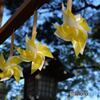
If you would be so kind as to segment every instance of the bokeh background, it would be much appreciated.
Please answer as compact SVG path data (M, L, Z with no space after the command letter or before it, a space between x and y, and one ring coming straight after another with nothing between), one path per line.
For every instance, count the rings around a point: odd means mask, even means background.
M78 55L80 56L76 59L74 51L70 42L66 42L60 39L54 35L55 29L53 25L53 24L57 23L58 24L62 24L62 10L61 6L63 2L66 8L66 1L68 0L49 0L51 1L47 4L43 5L39 10L38 8L38 17L37 30L38 34L37 37L37 41L40 41L45 44L51 49L52 53L57 53L56 57L55 55L56 63L54 63L55 61L46 59L47 65L44 65L44 71L48 67L52 66L54 68L49 70L51 70L51 73L53 69L56 74L57 71L57 79L60 81L56 81L56 86L55 86L57 90L55 94L56 98L53 100L100 100L100 1L98 0L73 0L73 8L72 10L74 14L79 14L79 13L86 19L88 23L91 28L91 30L88 34L88 38L84 53L83 55ZM7 91L0 94L0 95L4 93L7 98L7 100L16 100L20 97L23 97L24 91L24 83L25 83L24 79L21 79L19 83L16 83L14 79L12 77L9 81L0 82L0 91ZM15 35L15 45L20 47L25 48L25 37L27 33L30 37L31 35L32 28L34 17L35 16L32 16L25 22L23 26L16 30ZM13 14L13 13L17 12L17 8L25 1L23 0L4 0L4 9L2 25L3 26L7 21ZM5 58L7 58L9 54L10 44L10 38L9 38L1 45L0 46L0 52L2 52L5 56ZM88 95L84 96L75 96L71 95L71 92L88 93ZM37 97L37 98L31 97L31 100L44 100ZM17 56L17 53L15 49L14 52ZM55 79L56 75L55 73L53 77ZM25 64L23 68L25 68ZM44 76L46 76L45 73ZM61 65L58 64L60 63Z

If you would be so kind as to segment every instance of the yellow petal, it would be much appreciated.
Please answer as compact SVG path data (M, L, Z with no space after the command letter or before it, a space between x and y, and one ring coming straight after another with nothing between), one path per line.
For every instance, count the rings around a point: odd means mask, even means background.
M22 62L21 58L18 56L12 56L8 58L7 63L10 64L18 64Z
M79 24L79 26L80 24L82 28L87 31L90 31L90 28L87 23L85 19L80 16L82 15L79 14L75 16L76 20Z
M83 19L83 20L80 24L86 31L90 31L90 28L87 23L85 19Z
M31 40L26 34L26 49L30 50L32 48L30 47L35 47L35 42L32 38Z
M70 26L71 27L76 27L77 29L77 25L75 17L69 9L68 9L64 11L63 12L63 22Z
M6 62L5 64L5 60L3 54L0 54L0 69L3 70L3 67L4 69Z
M47 46L42 44L43 43L38 43L37 45L38 49L38 53L39 52L44 56L48 57L53 58L53 56L50 50Z
M66 41L70 41L70 37L69 37L65 36L68 34L68 36L71 36L69 34L71 33L68 33L63 30L63 26L61 26L55 25L56 30L55 35L62 39Z
M29 38L26 34L26 49L34 53L35 54L36 54L37 50L37 47L33 38L29 39ZM37 55L33 55L35 56Z
M56 25L53 26L57 29L56 30L55 35L59 37L60 38L65 40L64 34L66 33L63 33L62 26Z
M88 38L87 33L83 33L83 31L79 30L78 37L77 35L77 40L72 40L73 47L75 51L76 57L80 54L79 53L83 54L84 49L86 44L87 38L87 36Z
M64 30L64 35L67 42L67 40L71 41L71 40L76 38L78 33L77 34L77 29L73 28L75 27L70 27L66 24L63 24L62 27L63 32Z
M3 78L4 76L3 72L0 73L0 78Z
M5 76L7 77L11 77L13 74L14 73L12 69L10 67L9 69L5 71Z
M43 66L45 58L40 54L37 54L37 55L34 61L32 61L31 73L33 74L33 73L39 69L41 70Z
M16 65L18 66L15 66L12 68L14 72L14 75L13 73L15 80L16 78L16 80L18 83L22 74L22 70L21 70L20 66Z
M13 71L10 67L9 69L4 71L5 72L0 73L0 75L1 81L2 81L10 79L13 74Z
M81 45L79 41L77 41L73 40L72 42L75 53L75 54L77 58L81 50Z
M5 75L2 71L2 73L0 73L0 81L4 81L9 79L11 77L5 77Z
M84 32L80 30L79 31L78 37L77 37L80 43L81 47L80 53L83 54L84 49L87 41L88 36L87 33Z
M55 26L57 30L56 29L55 35L56 35L62 39L66 41L70 41L74 38L75 39L77 35L77 29L73 28L75 27L70 27L66 24L64 24L60 26Z
M29 51L31 50L24 50L20 48L17 48L17 50L20 54L21 59L26 62L31 62L34 58L34 54L35 56L34 52Z

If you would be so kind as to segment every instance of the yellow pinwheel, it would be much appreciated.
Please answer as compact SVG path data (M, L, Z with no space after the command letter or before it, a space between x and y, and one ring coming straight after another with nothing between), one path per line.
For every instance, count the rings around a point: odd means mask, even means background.
M2 72L0 74L1 82L2 80L6 80L10 78L11 78L11 75L12 77L13 75L17 82L19 81L21 76L22 76L22 72L21 68L18 64L22 62L20 58L21 57L15 56L13 56L9 57L7 61L5 60L3 54L0 54L0 68Z
M37 69L41 70L45 60L45 57L48 57L53 58L53 57L49 49L46 45L43 45L43 44L39 42L40 43L35 43L35 42L34 38L30 39L28 38L30 37L26 36L26 50L19 48L17 48L17 50L20 54L21 59L26 62L32 62L31 73L34 73Z
M85 19L80 16L82 15L77 14L79 15L74 15L71 11L72 4L72 0L68 0L67 4L67 8L65 11L63 6L63 24L61 25L54 25L56 29L55 35L56 35L62 39L66 41L71 41L73 45L73 47L75 51L76 57L80 54L79 53L83 54L84 48L88 37L87 32L91 30L90 29Z

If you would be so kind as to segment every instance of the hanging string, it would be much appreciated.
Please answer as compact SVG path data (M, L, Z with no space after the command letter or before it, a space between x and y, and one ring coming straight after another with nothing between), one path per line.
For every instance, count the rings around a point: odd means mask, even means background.
M14 31L11 36L11 40L10 53L10 57L13 56L14 43Z
M65 9L63 2L62 5L62 11L66 10Z
M72 8L72 0L67 0L67 7L71 12Z
M32 39L35 40L37 33L36 28L37 30L37 11L35 11L34 14L34 19L33 24L32 35Z

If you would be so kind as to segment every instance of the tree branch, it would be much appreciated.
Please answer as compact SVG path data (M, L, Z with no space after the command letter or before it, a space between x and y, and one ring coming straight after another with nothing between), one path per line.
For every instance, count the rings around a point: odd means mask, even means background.
M75 11L76 12L82 11L83 10L89 7L96 9L100 9L100 5L96 6L92 4L87 3L87 2L88 1L84 0L85 6Z
M22 25L23 25L26 20L32 15L33 15L34 11L36 10L44 4L50 1L48 0L25 0L25 1L16 11L14 15L12 15L12 16L7 22L0 30L0 44L1 44L14 32L12 31L17 29Z

